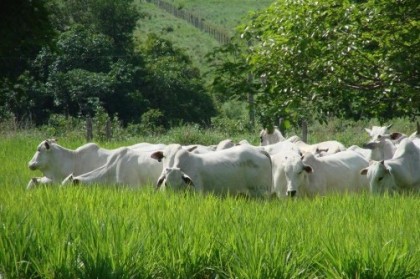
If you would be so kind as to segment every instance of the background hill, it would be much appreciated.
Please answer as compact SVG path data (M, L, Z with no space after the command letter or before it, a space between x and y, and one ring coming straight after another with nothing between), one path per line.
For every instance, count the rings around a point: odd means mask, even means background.
M189 55L194 63L204 73L207 69L205 55L216 47L220 46L219 42L207 33L201 31L185 21L159 8L150 1L135 0L142 17L139 21L135 33L135 38L139 44L145 41L148 33L154 33L163 38L171 41L175 47L182 49ZM275 1L271 0L256 1L254 0L236 0L230 1L212 0L208 1L202 0L191 0L187 1L179 0L170 0L166 1L181 10L189 12L203 19L203 21L226 31L229 35L233 35L235 27L251 12L257 10L267 7Z

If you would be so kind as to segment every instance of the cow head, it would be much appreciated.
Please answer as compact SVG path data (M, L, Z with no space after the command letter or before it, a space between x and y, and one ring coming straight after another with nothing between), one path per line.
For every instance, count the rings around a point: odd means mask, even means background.
M194 185L192 179L178 168L167 168L163 170L163 171L157 182L156 189L164 190L167 188L173 189L175 191L183 190L188 189L194 188Z
M296 196L299 192L304 184L307 184L307 178L308 180L307 174L313 173L313 168L309 165L305 164L303 161L303 156L299 157L296 156L292 157L286 157L284 164L284 171L286 179L287 187L287 195L291 197Z
M375 194L380 194L386 192L393 192L396 188L391 172L391 168L386 165L385 161L370 161L369 166L365 168L360 171L361 175L366 175L369 182L370 191Z
M31 160L29 161L28 166L31 170L33 170L40 169L41 171L45 169L48 165L51 158L51 153L53 148L56 143L56 139L47 139L39 144L35 153Z
M260 135L260 145L263 146L273 144L282 141L286 140L285 139L281 133L277 126L274 126L261 130Z
M388 131L392 126L392 124L391 124L387 126L373 126L372 129L366 128L365 129L365 130L369 135L371 137L371 141L378 140L381 138L379 137L388 136L389 136Z

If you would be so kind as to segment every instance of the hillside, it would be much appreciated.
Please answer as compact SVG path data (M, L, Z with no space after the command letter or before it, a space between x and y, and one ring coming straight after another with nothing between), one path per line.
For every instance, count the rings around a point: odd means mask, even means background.
M180 8L185 9L197 14L202 15L202 17L216 25L222 26L229 30L233 31L234 27L241 23L241 19L249 14L249 12L265 8L275 1L271 0L217 0L171 0L172 3Z
M139 44L146 39L148 33L154 33L165 39L171 40L176 47L184 50L192 59L195 65L205 72L207 69L205 58L206 54L220 44L210 35L199 30L184 20L178 18L160 9L155 5L145 1L137 0L136 3L140 11L144 16L138 23L137 31L135 33L135 39ZM205 22L218 26L227 30L230 34L234 34L234 29L249 12L266 7L274 1L261 1L249 0L241 1L237 0L231 1L220 1L213 0L209 1L199 0L182 1L174 0L168 2L174 5L179 9L183 9L200 16Z

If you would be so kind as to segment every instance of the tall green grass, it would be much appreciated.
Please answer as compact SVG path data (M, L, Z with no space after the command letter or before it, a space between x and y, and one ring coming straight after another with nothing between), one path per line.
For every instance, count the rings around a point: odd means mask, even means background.
M41 175L28 170L27 165L40 141L51 136L42 131L6 133L0 139L0 246L0 277L9 278L238 278L418 278L420 274L420 204L418 196L386 196L354 195L321 197L310 200L251 200L166 192L155 192L152 185L146 189L128 189L102 185L60 188L56 185L28 191L24 189L30 177ZM162 137L146 140L157 142L174 142L187 135L190 141L198 141L208 144L227 135L188 127L175 129ZM326 126L313 127L314 131L329 131L329 139L341 136L347 139L346 145L357 140L354 130L363 128L337 122ZM82 138L70 136L58 140L63 145L74 149L84 142ZM110 148L145 140L141 136L121 142L102 142L103 146ZM257 134L234 135L235 138L258 138ZM348 130L340 132L341 126L345 124ZM412 123L403 128L411 131Z
M420 222L418 197L387 197L353 196L318 198L314 200L268 201L196 196L192 194L156 193L151 190L139 191L109 187L71 188L41 188L34 191L25 191L21 188L2 186L0 218L0 272L7 278L26 278L30 277L57 278L210 278L218 276L225 278L305 278L309 277L332 278L415 278L420 275L420 249L418 239Z

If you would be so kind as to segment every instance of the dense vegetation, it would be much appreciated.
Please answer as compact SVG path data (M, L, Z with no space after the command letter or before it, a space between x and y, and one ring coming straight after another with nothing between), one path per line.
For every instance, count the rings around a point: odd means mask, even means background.
M180 9L188 9L228 29L242 23L231 44L215 49L205 63L204 56L217 45L208 35L192 36L193 29L153 8L149 2L126 0L62 0L16 1L1 1L0 82L0 249L0 278L356 278L420 278L420 250L418 238L420 223L418 196L334 196L305 200L252 200L154 192L152 188L139 190L104 186L60 188L56 185L26 192L25 187L30 178L41 174L28 171L27 164L40 141L55 136L64 147L75 148L85 142L85 116L93 116L94 139L105 147L111 148L143 141L212 144L226 138L258 142L258 129L248 124L247 105L248 99L262 123L270 123L279 116L298 124L302 120L328 120L328 125L309 125L309 142L336 139L347 145L364 143L368 139L363 129L395 116L412 118L419 114L419 41L418 6L416 1L304 1L278 0L265 10L270 1L229 1L230 6L222 1L173 0ZM393 119L394 129L409 134L415 130L415 124L404 119ZM104 136L104 125L110 116L112 120L113 135L111 141ZM245 21L239 20L246 10L263 9ZM38 125L30 130L21 130L19 125L25 122ZM302 133L297 126L289 126L288 135ZM359 119L355 123L344 118Z
M17 34L21 41L11 41L2 48L1 56L3 61L12 60L15 64L25 59L25 66L19 73L12 67L2 67L0 93L0 114L2 119L13 116L19 121L29 120L37 124L45 123L53 113L76 117L94 115L101 107L111 116L118 116L123 123L139 123L143 116L164 126L175 125L184 122L193 122L205 125L215 113L213 101L205 89L199 70L192 64L191 59L180 50L173 47L171 42L151 34L144 34L145 41L136 51L133 33L141 14L131 1L94 0L90 1L63 1L48 0L38 1L36 5L43 5L42 15L35 5L31 8L35 11L29 17L37 17L48 18L50 25L42 31L55 34L48 44L32 46L31 56L23 51L19 57L8 56L7 50L18 47L21 42L26 40L25 33ZM5 15L7 19L20 15L12 14ZM10 4L9 10L19 5Z
M420 223L418 196L378 196L364 195L332 196L313 199L291 200L251 200L166 192L160 193L152 191L152 185L147 189L134 189L105 186L60 188L56 185L27 191L25 187L30 178L41 174L28 170L27 164L40 141L51 135L48 129L14 131L2 126L0 144L0 215L0 275L4 278L269 278L416 278L420 275L420 248L418 240L418 230ZM142 141L157 142L177 142L188 139L187 144L194 142L212 144L227 136L215 131L210 132L190 127L172 129L162 137L131 137L109 142L99 142L102 146L110 148ZM376 122L330 121L328 126L314 126L310 133L312 141L335 138L339 139L347 145L366 141L368 137L362 127L369 127ZM58 139L61 145L74 149L85 141L78 131L68 128L61 132L66 136ZM394 119L394 129L406 133L412 132L416 124ZM254 143L258 142L258 133L229 135L237 140L245 138Z
M233 43L223 48L221 52L215 52L213 61L218 61L215 87L220 91L228 92L246 99L246 94L253 96L256 102L257 112L268 122L273 122L272 118L284 117L297 123L303 119L317 119L324 120L332 115L340 117L355 119L377 117L382 120L398 116L414 117L419 115L420 99L418 92L420 85L419 65L420 61L420 33L418 16L419 8L417 1L305 1L281 0L276 2L267 9L254 14L249 21L238 28L237 38Z
M159 11L152 4L134 0L114 1L106 0L72 1L48 0L29 2L23 0L6 2L2 11L2 41L0 47L0 120L14 117L18 122L27 121L38 125L46 123L58 115L84 117L104 111L112 118L118 117L125 127L131 123L147 126L173 127L182 123L197 123L204 126L224 124L243 116L243 112L227 115L226 108L238 107L250 110L261 124L270 125L281 117L296 125L302 121L325 120L332 116L355 119L377 117L381 122L396 116L413 118L419 115L419 47L418 6L416 1L345 1L339 4L334 1L247 1L223 3L219 1L171 1L173 5L199 15L205 21L217 25L234 35L232 43L220 47L207 35L198 33L194 28ZM259 10L245 20L243 16L252 10ZM236 32L230 31L239 24ZM208 60L203 59L209 51Z

